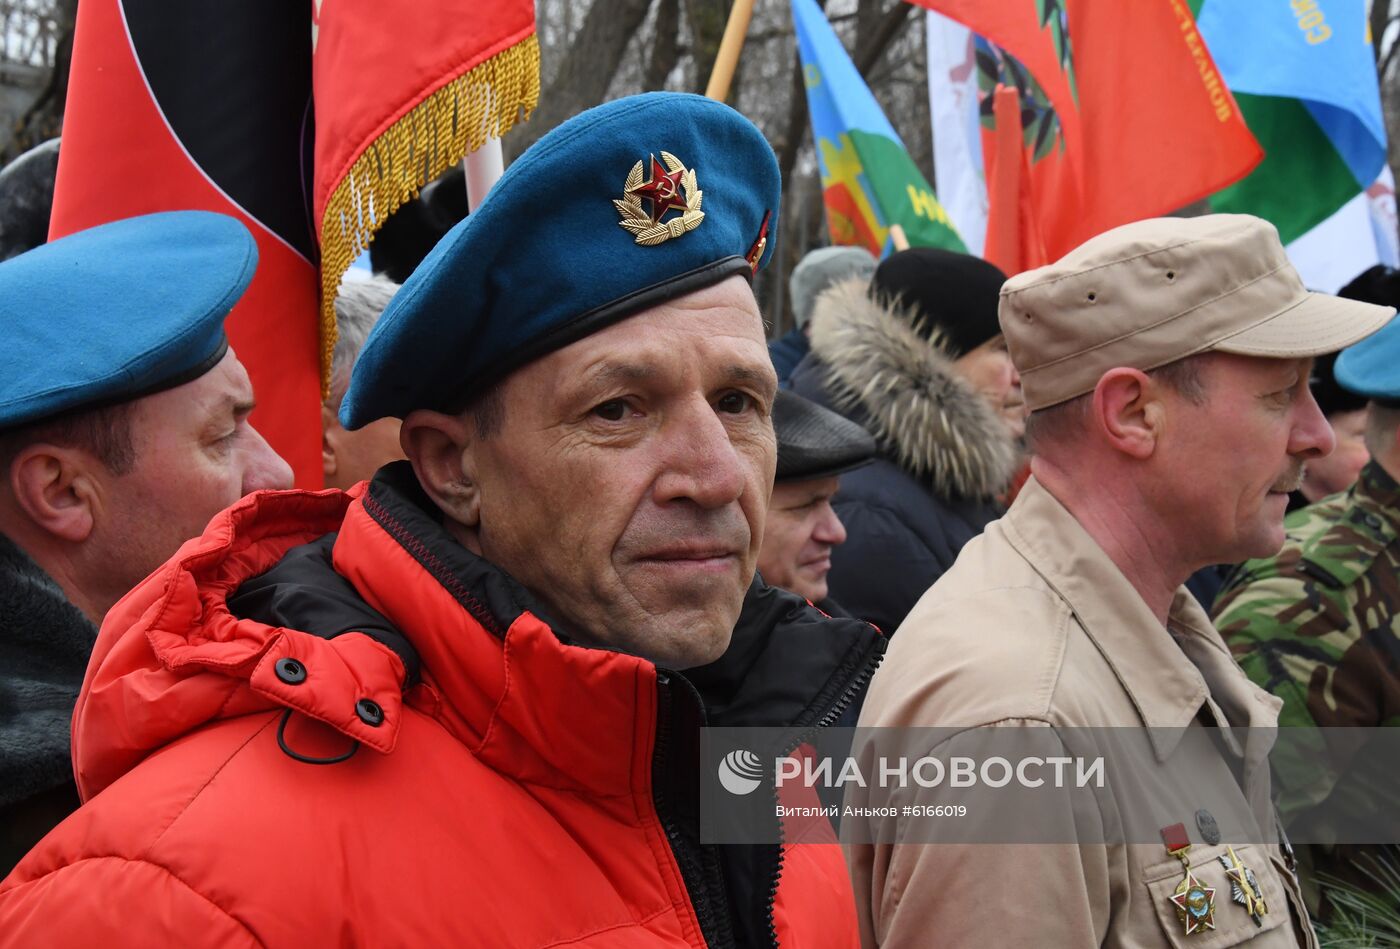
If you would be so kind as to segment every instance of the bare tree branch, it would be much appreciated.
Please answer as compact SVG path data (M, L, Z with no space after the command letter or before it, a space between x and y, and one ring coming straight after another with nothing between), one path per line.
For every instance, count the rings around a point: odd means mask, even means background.
M862 76L866 76L884 53L906 23L910 13L914 8L912 4L901 0L897 0L885 14L863 44L858 41L857 50L853 60Z
M47 82L36 100L16 122L13 134L2 157L6 163L36 145L60 134L66 101L77 7L77 0L56 0L52 14L54 31L57 38L52 63Z

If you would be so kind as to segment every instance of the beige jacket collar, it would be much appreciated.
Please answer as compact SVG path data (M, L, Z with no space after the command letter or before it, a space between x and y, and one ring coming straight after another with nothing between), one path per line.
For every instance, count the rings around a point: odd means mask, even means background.
M1033 477L1028 481L1001 522L1012 545L1068 605L1121 684L1149 732L1158 760L1164 762L1179 742L1181 732L1205 706L1234 752L1252 760L1260 749L1243 749L1236 741L1230 726L1274 727L1281 702L1254 686L1239 670L1209 618L1185 587L1178 588L1170 612L1167 631L1124 575L1070 512Z

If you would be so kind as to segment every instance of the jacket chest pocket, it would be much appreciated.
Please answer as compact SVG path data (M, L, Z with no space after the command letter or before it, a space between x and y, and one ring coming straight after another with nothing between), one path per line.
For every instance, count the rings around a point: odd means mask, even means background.
M1294 945L1287 936L1288 930L1273 932L1291 921L1289 902L1266 851L1250 844L1233 849L1240 863L1252 871L1267 910L1257 924L1244 905L1234 900L1232 880L1220 858L1228 855L1227 846L1208 847L1193 846L1189 854L1192 874L1198 883L1214 890L1212 930L1202 923L1189 935L1172 899L1185 875L1181 862L1175 858L1144 868L1143 879L1150 895L1151 903L1169 946L1196 949L1215 949L1247 944L1256 939L1267 944Z

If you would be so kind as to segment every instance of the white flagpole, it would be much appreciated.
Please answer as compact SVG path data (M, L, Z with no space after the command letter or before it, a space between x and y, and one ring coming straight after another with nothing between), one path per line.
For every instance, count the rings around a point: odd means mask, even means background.
M488 117L486 129L487 137L481 147L465 156L463 162L468 198L469 211L475 211L486 197L491 188L504 172L503 153L500 138L492 134ZM489 117L492 113L494 89L488 86L485 91L487 98L484 114Z
M499 138L489 137L481 148L468 154L463 161L467 189L469 209L475 211L496 181L502 176L504 169L502 146Z

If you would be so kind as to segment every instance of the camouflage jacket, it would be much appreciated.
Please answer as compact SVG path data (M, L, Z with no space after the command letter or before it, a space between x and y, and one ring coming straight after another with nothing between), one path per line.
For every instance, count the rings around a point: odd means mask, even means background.
M1344 815L1394 813L1398 793L1385 768L1367 766L1366 744L1345 741L1311 727L1400 725L1400 508L1400 485L1375 462L1370 462L1352 488L1288 515L1285 545L1275 557L1247 561L1230 578L1213 605L1216 626L1251 679L1285 701L1278 722L1283 729L1272 759L1279 813L1294 839L1321 841ZM1357 848L1342 847L1315 854L1315 870L1342 871L1337 860Z

